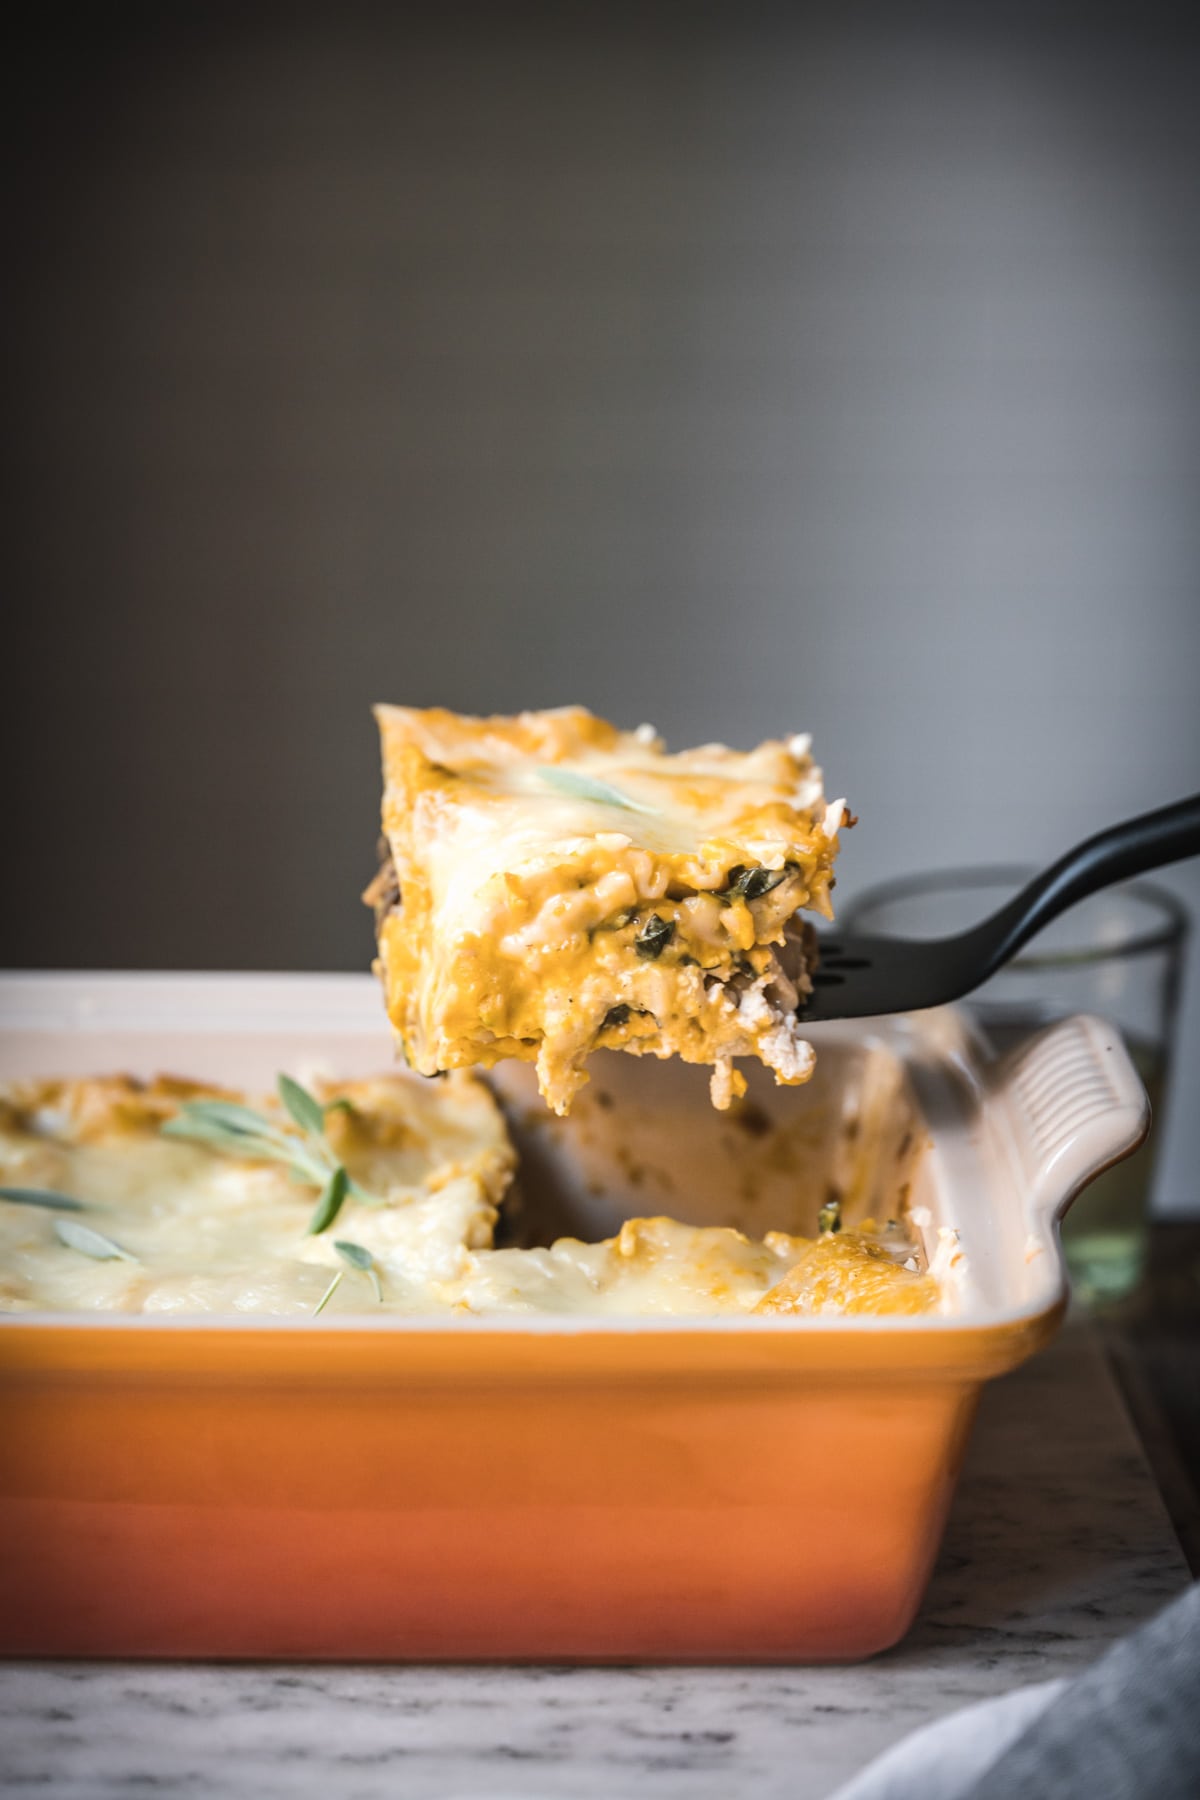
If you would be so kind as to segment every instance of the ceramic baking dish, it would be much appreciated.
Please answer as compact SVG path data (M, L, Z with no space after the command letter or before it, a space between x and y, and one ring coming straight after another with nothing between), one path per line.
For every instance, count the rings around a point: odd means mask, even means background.
M798 1127L824 1182L835 1162L851 1214L888 1200L886 1166L903 1175L927 1251L954 1246L954 1312L927 1318L643 1320L321 1318L311 1322L20 1315L0 1322L0 1647L6 1654L224 1658L809 1660L861 1658L896 1641L913 1619L937 1549L982 1382L1019 1364L1052 1336L1066 1299L1056 1220L1080 1185L1138 1143L1149 1121L1146 1097L1114 1030L1083 1016L1052 1027L1006 1063L992 1064L960 1014L938 1012L814 1032L822 1074L809 1091L756 1086L755 1102ZM364 1074L393 1063L376 987L366 977L28 976L0 978L0 1075L172 1070L267 1087L279 1067ZM604 1100L575 1141L540 1124L517 1075L506 1077L533 1187L601 1230L626 1211L727 1219L738 1159L726 1123L703 1106L677 1112L679 1067L613 1056L594 1084ZM754 1229L813 1224L796 1215L821 1197L786 1158Z

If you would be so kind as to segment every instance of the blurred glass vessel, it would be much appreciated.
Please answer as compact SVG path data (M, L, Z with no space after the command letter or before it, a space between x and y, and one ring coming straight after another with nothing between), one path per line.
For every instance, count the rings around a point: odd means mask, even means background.
M1076 1294L1093 1307L1122 1300L1136 1288L1145 1266L1149 1207L1166 1100L1189 918L1175 896L1151 883L1136 880L1083 901L1045 930L1011 963L971 996L969 1006L998 1053L1003 1053L1052 1020L1077 1012L1094 1013L1118 1025L1150 1098L1156 1122L1149 1138L1133 1156L1100 1176L1074 1204L1063 1223L1063 1243ZM985 866L903 878L870 888L842 910L839 923L862 933L921 939L953 934L996 912L1035 872L1020 866Z

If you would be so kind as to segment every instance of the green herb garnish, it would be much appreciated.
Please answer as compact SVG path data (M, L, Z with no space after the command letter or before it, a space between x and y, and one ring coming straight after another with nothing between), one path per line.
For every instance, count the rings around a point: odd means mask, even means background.
M761 866L747 867L743 865L737 865L729 870L729 885L715 897L725 900L741 899L751 901L761 898L783 882L791 870L791 864L780 870L771 870Z
M221 1100L190 1100L182 1103L177 1114L161 1126L162 1135L201 1143L210 1148L258 1160L281 1161L297 1171L303 1179L323 1184L335 1159L324 1145L319 1150L305 1138L298 1139L263 1115L241 1105Z
M353 1242L342 1240L335 1240L334 1249L347 1264L355 1269L368 1274L374 1289L377 1301L381 1304L383 1298L381 1282L375 1259L371 1253L363 1246Z
M96 1260L119 1260L136 1263L136 1257L109 1238L87 1226L70 1219L55 1219L54 1224L55 1231L62 1244Z
M382 1304L382 1288L374 1257L365 1247L351 1241L335 1240L334 1249L348 1267L368 1274L373 1286L377 1301ZM345 1274L345 1269L338 1269L312 1312L314 1317L322 1311L340 1284Z
M572 769L558 765L545 765L537 770L539 778L547 785L573 798L589 801L594 804L623 809L644 814L657 814L659 809L639 801L607 782Z
M86 1210L84 1202L54 1190L50 1190L9 1186L0 1186L0 1198L14 1203L60 1211L77 1212Z
M163 1135L202 1144L209 1148L255 1160L276 1161L285 1165L294 1181L321 1189L321 1196L308 1228L309 1235L323 1232L334 1222L348 1194L374 1205L379 1202L352 1179L326 1138L325 1125L330 1111L350 1108L344 1098L325 1106L290 1076L280 1073L277 1084L281 1102L300 1133L299 1137L264 1115L238 1103L217 1099L198 1099L183 1102L177 1114L161 1127Z
M345 1200L347 1191L347 1175L344 1167L339 1164L330 1173L307 1228L307 1235L317 1235L328 1229L335 1221Z
M821 1235L837 1233L842 1229L842 1216L841 1199L832 1195L818 1211L818 1230Z
M281 1100L293 1120L305 1134L319 1137L325 1132L326 1108L312 1095L291 1077L281 1072L277 1079L277 1087Z
M316 1316L320 1314L342 1281L345 1271L340 1269L336 1272L314 1309L312 1316Z
M674 934L675 928L674 922L663 918L656 914L651 914L634 939L634 947L639 956L647 960L657 959Z

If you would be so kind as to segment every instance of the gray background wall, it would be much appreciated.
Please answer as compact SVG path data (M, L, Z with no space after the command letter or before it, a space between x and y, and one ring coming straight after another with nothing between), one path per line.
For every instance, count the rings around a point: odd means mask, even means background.
M1087 830L1200 786L1200 347L1200 63L1194 41L1145 12L816 10L743 7L409 12L97 9L95 24L30 43L15 67L10 203L9 647L2 723L9 746L5 960L13 965L359 967L371 946L357 891L372 867L377 799L373 698L499 711L578 699L631 725L648 716L676 742L812 729L830 781L861 813L838 891L932 863L1045 858ZM1200 968L1194 966L1163 1199L1197 1206ZM1170 880L1196 906L1193 867Z

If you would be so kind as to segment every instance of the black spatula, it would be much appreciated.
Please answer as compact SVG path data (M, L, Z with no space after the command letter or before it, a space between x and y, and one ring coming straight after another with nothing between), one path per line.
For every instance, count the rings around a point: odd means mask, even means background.
M833 932L823 937L813 993L799 1011L804 1022L879 1015L922 1009L956 1000L976 989L1015 955L1039 931L1076 902L1105 887L1200 852L1200 794L1100 832L1072 850L1035 878L998 912L967 931L951 937L929 940L900 939Z

